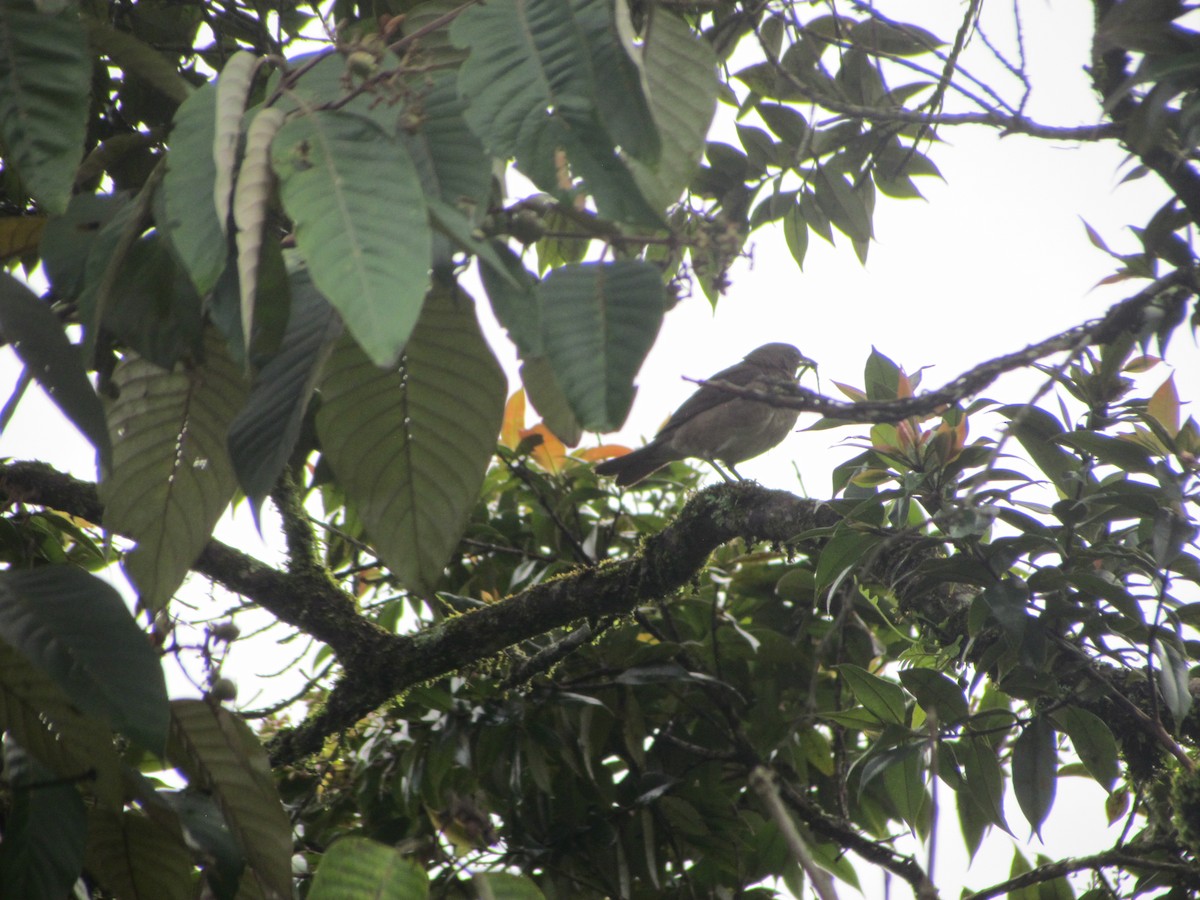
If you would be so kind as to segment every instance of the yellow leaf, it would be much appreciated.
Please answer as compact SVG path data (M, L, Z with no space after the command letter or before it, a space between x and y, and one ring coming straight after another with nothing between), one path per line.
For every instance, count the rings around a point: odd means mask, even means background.
M631 448L622 445L607 444L580 450L573 455L579 459L588 462L596 462L625 455L632 452Z
M500 434L500 443L510 449L515 449L521 440L525 417L525 394L524 389L520 388L511 395L506 404Z
M1147 414L1159 423L1168 434L1173 437L1178 434L1180 427L1180 402L1172 374L1152 395L1147 406Z
M536 463L547 471L557 474L563 469L568 457L565 445L541 422L531 428L522 430L519 436L522 440L531 435L538 435L542 436L542 442L532 450L531 454Z

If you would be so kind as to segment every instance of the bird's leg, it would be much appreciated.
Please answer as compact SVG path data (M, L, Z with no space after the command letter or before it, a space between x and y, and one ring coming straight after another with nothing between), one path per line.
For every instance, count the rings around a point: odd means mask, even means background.
M706 461L715 469L725 482L730 483L742 480L740 475L737 474L732 465L729 466L730 470L734 471L734 474L737 475L736 479L731 477L714 459L706 459Z
M737 481L743 481L744 479L736 469L734 465L730 463L726 463L730 472L734 475Z

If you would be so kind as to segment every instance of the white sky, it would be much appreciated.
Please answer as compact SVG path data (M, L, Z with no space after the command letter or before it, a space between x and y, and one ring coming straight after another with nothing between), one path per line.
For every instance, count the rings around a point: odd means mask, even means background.
M1143 224L1166 196L1153 177L1117 188L1123 155L1113 144L1063 147L1018 136L999 138L987 128L943 129L943 144L929 151L947 180L919 179L928 202L878 199L869 263L860 267L847 239L834 249L812 236L803 274L796 269L778 231L758 232L752 239L754 261L734 266L731 289L714 312L699 291L669 312L662 332L638 379L640 391L628 424L615 438L636 447L695 387L680 376L707 377L765 341L787 340L820 363L821 389L833 393L832 380L861 385L865 359L873 344L911 372L927 364L924 386L938 386L976 363L1019 348L1096 315L1141 286L1135 282L1092 290L1116 263L1090 245L1080 220L1085 218L1116 251L1135 252L1141 248L1127 226ZM1053 85L1034 94L1029 113L1046 124L1093 123L1099 114L1080 67L1087 61L1087 10L1077 4L1022 4L1034 81ZM34 387L0 439L0 457L39 458L85 479L95 476L90 450ZM811 496L829 496L831 467L857 451L835 443L866 429L795 434L772 453L738 468L770 486L795 490L794 461ZM1083 855L1102 847L1103 792L1089 781L1066 778L1044 833L1051 838L1051 853ZM949 899L965 879L976 889L1005 878L1012 856L1003 842L989 841L967 874L954 816L942 823L935 881ZM1185 399L1200 395L1200 362L1190 335L1181 328L1171 347L1179 394ZM278 667L238 648L235 654L243 701L255 706L253 677ZM259 546L246 514L220 528L220 536L267 559L278 558L275 550ZM1010 403L1028 399L1038 382L1025 375L1002 380L986 393ZM6 347L0 355L0 393L6 397L20 370ZM510 374L510 390L517 385L512 349L502 337L494 341ZM883 897L883 884L874 870L863 868L866 897ZM1018 836L1027 834L1023 817L1009 797L1008 819ZM1161 366L1142 378L1146 395L1168 374ZM896 881L891 896L906 897L909 889ZM953 21L960 5L940 2ZM984 21L994 39L1002 26ZM951 803L951 791L942 785L942 803ZM954 25L939 30L949 39ZM1037 44L1043 34L1055 43Z

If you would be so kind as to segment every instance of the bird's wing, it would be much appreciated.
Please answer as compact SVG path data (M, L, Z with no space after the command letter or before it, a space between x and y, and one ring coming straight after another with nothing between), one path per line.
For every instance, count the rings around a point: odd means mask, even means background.
M656 436L665 436L699 414L736 398L731 394L712 388L701 386L679 407L659 430ZM741 361L709 377L707 381L721 381L740 386L747 386L763 373L758 366Z

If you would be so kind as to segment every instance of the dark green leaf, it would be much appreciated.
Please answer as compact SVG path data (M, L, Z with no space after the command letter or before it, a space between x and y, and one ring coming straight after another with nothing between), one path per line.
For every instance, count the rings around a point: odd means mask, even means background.
M1117 745L1109 726L1098 716L1079 707L1071 706L1052 712L1052 718L1068 736L1076 753L1094 779L1110 793L1120 773Z
M903 725L907 723L907 711L903 690L898 684L888 681L870 673L858 666L846 663L838 666L837 670L846 681L857 700L867 709L878 718L881 723Z
M360 837L344 837L333 844L322 857L308 896L313 900L341 900L353 897L371 897L380 900L422 900L429 894L429 882L426 873L398 849Z
M1058 764L1056 740L1057 733L1047 716L1037 715L1024 729L1013 745L1012 760L1013 789L1021 809L1034 832L1040 837L1040 829L1053 804L1056 792Z
M969 711L968 701L958 684L941 672L932 669L918 668L900 670L899 677L901 682L914 696L927 714L935 714L940 725L952 725L967 718Z

